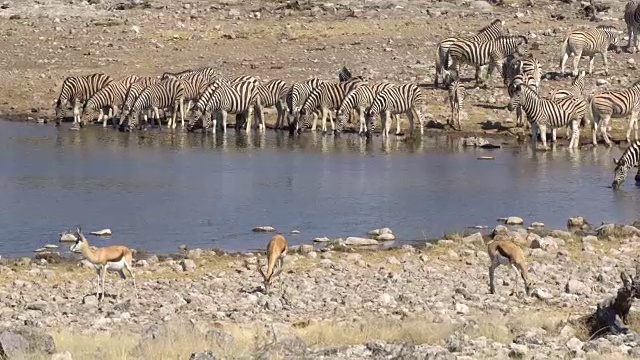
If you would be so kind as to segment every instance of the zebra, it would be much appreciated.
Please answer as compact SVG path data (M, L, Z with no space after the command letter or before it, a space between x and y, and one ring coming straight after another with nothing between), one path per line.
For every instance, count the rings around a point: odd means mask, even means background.
M205 77L210 81L212 81L219 77L218 72L214 68L210 67L203 67L196 69L187 69L183 71L175 73L167 72L163 72L161 79L164 80L168 78L172 78L181 79L197 74Z
M254 107L254 114L257 114L260 130L264 131L265 129L264 113L263 109L275 106L277 113L277 118L275 126L276 131L284 126L284 122L286 113L286 97L289 87L283 80L278 79L274 79L266 83L257 87L256 90L260 98L260 104Z
M80 106L94 94L99 90L110 84L113 80L110 76L103 73L95 73L90 75L82 76L68 77L63 81L61 91L56 103L55 111L56 115L56 125L59 126L65 113L65 108L68 103L72 103L74 119L74 126L79 125L84 126L80 114Z
M347 66L343 66L343 67L341 70L338 75L339 82L342 83L347 81L352 78L352 74L351 73L346 67Z
M582 103L572 97L568 97L560 99L554 101L542 98L531 88L524 84L520 84L516 88L511 100L508 105L508 110L513 111L515 107L520 106L527 116L532 128L532 143L536 149L537 134L540 130L544 150L547 150L546 135L546 130L547 126L554 128L565 126L570 123L572 132L569 148L577 148L579 144L579 121L584 118L586 110Z
M507 34L507 32L504 26L505 22L499 19L496 19L489 25L479 30L477 34L471 38L451 37L441 40L436 47L436 58L435 60L436 74L434 82L434 87L439 88L439 76L442 75L444 80L443 72L447 67L449 55L449 50L452 44L460 42L473 42L478 43L491 40Z
M561 89L559 90L553 90L549 96L550 100L556 100L567 97L573 97L585 103L582 105L586 108L588 105L586 102L584 95L585 81L585 71L581 71L578 76L573 79L571 88L568 90ZM552 141L556 142L556 130L555 127L552 131ZM567 127L567 137L571 136L570 135L570 129L571 128ZM585 117L585 123L581 124L581 126L587 126Z
M573 64L572 76L577 76L579 62L582 56L590 57L588 73L591 75L593 71L593 66L596 54L601 54L604 64L604 74L608 76L608 68L607 51L610 45L616 46L616 52L620 52L617 36L618 32L614 27L605 25L599 25L594 29L574 30L567 35L564 40L561 49L562 58L560 66L562 75L564 75L566 62L570 55L574 55Z
M294 83L289 89L286 96L286 104L288 108L288 125L290 134L292 134L296 131L300 132L298 119L299 115L299 111L302 104L313 90L325 82L317 78L313 78L301 83Z
M461 129L460 116L460 110L463 104L466 93L465 87L462 84L458 77L458 73L453 70L445 70L445 78L444 82L448 89L448 99L451 109L451 124L454 129L456 129L456 122L457 124L457 130L460 131Z
M185 111L184 112L186 115L189 112L193 104L193 102L197 101L202 94L206 89L210 82L208 77L204 74L199 72L192 72L186 76L176 77L177 80L181 82L184 88L185 92L185 96L184 101L187 102Z
M634 53L640 49L640 42L638 38L638 33L640 30L640 0L631 0L626 4L625 9L624 16L625 22L627 26L628 36L628 51Z
M615 189L619 188L625 180L628 172L630 168L634 167L638 167L640 159L640 141L636 140L625 150L620 158L616 160L615 157L613 160L616 166L614 172L614 179L612 183L612 188ZM640 166L637 173L635 177L636 182L640 181Z
M190 119L187 130L192 131L195 129L197 120L202 120L202 128L206 132L211 125L214 135L217 129L217 118L215 114L220 112L223 125L223 133L226 133L227 112L237 114L243 113L248 120L252 115L255 104L251 102L255 99L256 84L251 81L238 82L233 84L218 80L211 85L218 86L211 93L206 103L202 97L195 106L195 115Z
M129 113L135 101L138 97L147 87L157 83L161 80L156 77L141 77L129 87L125 95L124 100L121 111L119 115L119 121L118 126L121 127L125 119ZM145 122L147 115L145 115Z
M408 116L410 124L410 135L413 135L414 121L414 110L418 118L420 126L420 134L424 135L423 119L420 107L424 104L425 100L419 87L414 84L402 84L404 85L394 86L381 91L375 98L373 103L367 112L366 117L368 123L373 125L376 115L380 114L381 120L383 127L382 132L382 136L388 138L391 122L390 115L395 114L404 113ZM366 137L370 137L371 133L369 130Z
M333 118L330 113L330 110L337 110L340 106L347 93L356 88L363 85L363 81L354 78L342 83L325 83L313 89L303 103L299 113L303 123L303 129L309 126L309 114L319 107L321 114L321 122L323 134L326 132L326 119L328 115L331 123L332 131L337 132ZM315 131L316 127L317 117L314 117L311 131Z
M365 113L369 108L378 94L382 91L390 87L394 86L392 83L384 81L370 85L366 84L359 86L348 92L339 107L336 114L337 130L338 134L342 132L352 109L357 110L360 121L359 135L365 134L368 132L365 120ZM399 115L397 114L392 115L396 118L397 130L396 134L400 133L400 128Z
M161 128L159 113L159 109L170 108L173 113L168 125L169 128L175 128L178 109L180 109L182 121L184 122L184 88L179 80L173 78L169 78L149 86L138 96L126 118L128 126L128 130L131 131L137 127L139 117L141 112L152 107L154 116Z
M139 79L137 75L132 75L111 83L98 91L87 100L83 107L82 114L83 122L87 122L88 118L96 111L100 111L97 122L103 121L103 127L106 127L108 118L109 120L110 118L115 126L114 116L117 112L118 106L122 105L125 96L130 86Z
M607 134L607 128L611 118L622 118L630 115L629 126L627 130L626 137L627 142L630 142L631 129L634 129L635 140L638 140L638 126L637 122L640 111L640 81L636 81L633 85L626 89L620 90L606 91L594 94L591 98L589 106L593 117L593 128L592 126L593 137L592 141L595 146L597 144L596 137L597 127L601 127L602 136L607 146L611 146L611 142Z
M452 60L452 68L459 72L459 66L462 64L470 64L476 66L476 85L479 85L481 66L489 64L485 81L490 77L494 69L501 66L505 57L515 53L522 55L525 53L524 45L528 43L526 36L502 36L495 39L480 43L478 42L457 42L452 44L449 49L449 55Z

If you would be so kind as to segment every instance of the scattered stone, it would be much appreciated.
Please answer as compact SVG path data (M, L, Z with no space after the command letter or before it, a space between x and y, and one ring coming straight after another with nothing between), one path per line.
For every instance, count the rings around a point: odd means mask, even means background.
M183 271L187 272L191 272L195 271L196 267L196 265L194 261L190 259L183 259L182 261L181 259L180 266L181 266Z
M566 345L568 349L574 352L578 352L578 351L582 350L583 344L584 343L575 337L574 337L567 341Z
M112 234L112 233L111 229L107 229L109 228L105 229L104 229L96 231L91 232L90 234L97 236L111 236Z
M302 244L304 245L301 245L299 250L301 254L306 254L313 251L315 246L307 244Z
M545 289L541 288L536 288L532 290L532 295L540 300L547 300L553 298L553 296L550 292Z
M258 226L251 230L254 232L274 232L275 230L275 228L271 226Z
M556 241L552 238L550 237L539 238L538 236L538 238L534 238L531 242L530 246L533 250L538 248L542 249L546 251L551 250L551 249L556 250L558 249L558 245Z
M395 235L391 233L383 233L381 234L376 236L375 239L379 241L391 241L395 240Z
M379 241L372 239L357 237L348 237L345 241L345 245L354 246L356 246L377 245Z
M73 360L73 358L70 352L68 351L67 351L63 353L57 353L52 355L51 360Z
M523 359L527 357L528 353L528 349L527 345L522 344L518 344L512 343L513 344L509 344L510 349L509 353L509 357L512 358L519 359Z
M66 231L60 234L60 242L76 242L77 240L77 238L75 232L68 232Z
M468 244L472 244L480 246L484 246L485 245L483 237L481 233L477 231L477 233L472 234L463 238L462 237L462 242Z
M16 359L21 358L24 354L29 353L40 352L46 354L54 354L56 350L55 342L52 336L47 334L41 329L26 326L0 330L0 355L9 359Z
M545 224L541 222L534 222L530 225L533 227L545 227Z
M456 313L461 314L467 314L470 310L468 306L464 304L460 303L456 303L455 308Z
M387 227L384 228L376 229L369 231L368 235L375 236L377 236L385 234L391 234L393 233L391 229Z
M599 86L603 86L609 84L609 81L605 79L597 79L596 81L596 85Z
M571 294L585 294L588 290L584 283L578 280L574 279L571 279L566 283L565 288L565 292Z
M568 228L577 227L581 227L588 223L586 221L583 217L579 216L577 217L572 217L568 219L567 226Z
M313 242L323 243L324 242L330 242L330 239L327 237L318 237L313 239Z
M192 353L189 358L189 360L217 360L217 357L210 351L204 351L202 352Z
M599 227L595 230L598 236L601 237L606 237L611 236L614 234L615 228L615 224L603 224L603 225Z
M475 136L470 136L472 137L467 137L463 138L462 142L463 146L480 147L489 144L489 141L483 138Z
M524 222L522 218L514 216L510 216L512 217L508 217L505 223L508 225L522 225Z
M298 230L291 230L291 232L289 233L294 234L300 234L300 231Z

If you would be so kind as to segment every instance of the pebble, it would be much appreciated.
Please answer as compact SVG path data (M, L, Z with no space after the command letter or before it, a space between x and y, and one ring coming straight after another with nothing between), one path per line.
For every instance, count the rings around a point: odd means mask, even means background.
M259 226L252 229L253 232L274 232L275 230L275 228L271 226Z
M514 216L513 216L506 218L506 224L509 225L522 225L524 222L522 218Z

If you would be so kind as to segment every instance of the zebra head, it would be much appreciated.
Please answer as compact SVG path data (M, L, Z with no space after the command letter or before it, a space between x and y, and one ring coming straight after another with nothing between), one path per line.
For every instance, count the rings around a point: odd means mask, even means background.
M625 180L629 170L631 168L631 164L623 157L617 160L614 158L613 160L616 165L614 172L614 179L612 183L612 189L618 189Z
M139 121L140 112L131 112L127 115L126 120L126 125L125 127L124 122L121 126L122 131L127 131L131 132L137 128L138 127Z
M609 41L609 47L617 53L619 53L622 51L620 45L619 37L618 35L623 32L618 30L615 27L607 25L600 25L595 28L602 32Z
M446 69L448 70L444 70L444 83L445 87L447 87L456 80L458 80L459 76L457 70L453 69Z
M205 113L204 109L198 104L196 104L196 105L192 111L192 114L188 121L187 128L187 132L191 132L199 128L202 128L204 120L200 121L203 116Z
M513 88L513 93L512 93L510 101L507 107L507 108L510 112L519 107L520 105L520 101L522 90L522 84L512 84Z
M68 99L65 99L59 98L56 103L55 112L55 120L56 126L59 126L61 122L65 115L65 107L68 102Z

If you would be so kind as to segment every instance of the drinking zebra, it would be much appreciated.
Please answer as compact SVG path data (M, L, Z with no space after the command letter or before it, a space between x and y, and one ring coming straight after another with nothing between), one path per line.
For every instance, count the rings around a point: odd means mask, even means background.
M630 168L634 167L638 167L640 158L640 141L636 140L625 150L621 157L617 160L614 158L613 160L616 166L614 172L614 179L612 183L612 188L616 189L620 187L625 180L628 172ZM640 166L634 180L640 181Z
M115 126L114 116L117 113L118 107L122 105L127 92L131 85L139 79L136 75L132 75L111 83L98 91L86 101L83 107L82 114L83 123L86 123L95 111L100 111L97 122L103 121L103 127L106 127L108 119L111 119L114 126Z
M264 109L275 106L277 113L277 118L275 126L276 130L283 128L286 112L286 96L289 88L283 80L274 79L266 83L257 87L256 90L260 97L260 104L255 106L254 110L254 114L257 114L259 127L263 131L265 130Z
M172 115L168 125L169 128L175 128L178 109L180 109L182 121L184 121L184 88L179 80L172 78L168 78L155 84L149 86L138 96L126 117L127 128L130 132L137 127L140 115L144 110L153 109L154 117L161 128L160 122L159 109L170 108ZM121 125L121 130L125 129Z
M504 58L509 55L516 53L523 56L526 52L524 47L528 42L527 38L523 36L503 36L482 43L474 42L457 42L450 45L449 52L452 61L451 68L456 70L459 74L459 68L461 64L469 64L475 66L476 70L476 85L480 85L480 68L484 65L488 65L485 81L490 78L494 68L501 68Z
M508 111L513 111L515 107L520 106L527 116L528 120L531 125L533 147L537 149L537 133L540 132L544 149L547 150L546 133L547 127L556 128L571 125L572 133L569 148L577 148L579 144L579 122L584 118L586 110L582 103L572 97L568 97L553 101L541 98L533 89L524 84L520 84L516 88L514 93L508 106Z
M135 101L142 92L149 86L157 83L161 81L158 77L141 77L130 86L126 93L122 107L119 116L119 121L118 126L121 127L125 119L129 113ZM147 114L144 115L146 123L147 118ZM149 111L150 114L153 111Z
M80 106L94 94L101 89L108 85L113 81L111 77L102 73L94 73L94 74L83 76L68 77L63 81L61 91L56 103L55 111L56 115L56 126L60 124L64 115L67 104L71 103L73 108L74 126L78 125L83 126L80 111Z
M562 57L561 64L561 74L565 74L565 65L570 55L574 55L573 64L572 76L577 76L579 62L582 56L589 57L589 66L588 73L591 75L593 71L593 65L596 54L601 54L604 62L604 74L608 76L608 68L607 51L610 45L615 45L618 53L620 50L617 37L618 31L613 26L601 25L594 29L576 30L572 31L566 36L561 48Z
M523 84L530 87L537 93L539 93L539 88L535 84L535 79L528 74L518 73L511 80L507 87L507 91L510 98L513 96L519 86ZM516 126L521 127L528 128L529 123L523 120L523 116L522 109L517 105L515 109L516 113Z
M460 81L457 72L453 71L445 70L445 78L444 82L448 89L448 99L451 109L451 122L449 123L453 128L457 130L461 130L460 115L460 110L462 106L466 92L464 87ZM457 123L457 129L455 128Z
M299 112L302 105L311 92L313 90L325 82L316 78L314 78L300 83L294 83L290 88L286 96L286 103L289 111L288 116L288 121L289 133L292 134L296 131L300 133L299 124ZM316 120L314 115L314 121Z
M334 132L337 130L330 110L337 110L340 106L346 95L350 91L366 83L362 81L354 78L341 83L324 83L312 90L303 103L299 113L303 123L303 128L309 127L309 114L313 113L316 109L320 109L321 117L322 132L326 134L326 119L328 115ZM311 131L316 131L316 125L317 117L314 117Z
M207 100L203 97L199 100L195 107L193 116L189 121L187 130L191 131L195 130L197 121L201 120L202 127L205 133L211 127L214 134L217 132L217 114L219 113L222 121L223 129L223 133L226 133L227 113L242 114L248 119L252 117L255 104L251 101L255 100L256 83L251 81L245 81L231 84L224 81L218 80L211 84L217 86L211 93Z
M383 127L382 133L383 137L388 137L391 123L390 115L404 113L408 116L410 124L409 133L413 136L414 120L414 111L418 118L420 126L420 133L424 135L423 119L421 111L421 107L425 102L422 92L415 84L403 84L403 85L390 87L380 92L369 109L366 115L366 119L371 127L377 115L380 114L381 120Z
M602 136L607 146L611 146L611 142L607 133L607 129L611 118L620 118L630 116L626 137L627 142L630 142L631 129L634 128L634 139L638 141L638 126L637 122L640 111L640 81L636 81L633 85L626 89L620 90L606 91L594 94L591 98L589 105L592 113L593 121L592 134L593 132L593 144L597 145L596 135L598 126L600 126Z
M628 51L634 53L640 49L640 42L638 38L638 33L640 30L640 0L632 0L627 3L625 7L624 16L625 22L627 26L628 36Z
M495 39L503 35L507 35L507 31L504 27L505 22L497 18L489 25L479 30L477 34L470 38L454 37L445 38L439 42L436 48L436 58L435 60L436 74L434 82L434 87L439 88L439 77L442 76L444 81L443 71L448 68L449 50L452 44L460 42L465 42L480 43Z
M395 85L388 82L381 82L370 85L366 84L354 88L354 89L347 93L336 113L337 133L340 134L343 130L352 109L357 111L360 120L359 135L366 134L374 129L368 129L365 119L365 114L372 104L377 95L382 91ZM397 135L400 131L399 115L397 114L392 115L396 118L397 128Z

